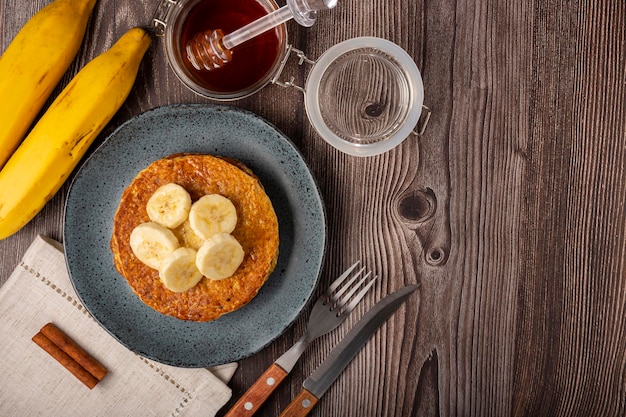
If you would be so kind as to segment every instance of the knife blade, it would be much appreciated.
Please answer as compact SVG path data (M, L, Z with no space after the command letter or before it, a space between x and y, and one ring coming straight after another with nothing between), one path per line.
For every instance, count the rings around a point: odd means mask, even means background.
M398 290L384 298L371 308L334 348L328 356L308 378L303 382L303 388L300 392L280 415L280 417L302 417L307 415L317 403L322 396L376 331L406 300L420 285L409 285Z

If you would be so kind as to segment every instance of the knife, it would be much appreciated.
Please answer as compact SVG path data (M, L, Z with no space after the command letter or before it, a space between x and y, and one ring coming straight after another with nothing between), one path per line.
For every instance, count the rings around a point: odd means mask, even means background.
M327 390L376 331L420 285L409 285L398 290L384 298L368 311L331 352L328 356L308 378L303 382L303 388L300 392L280 415L280 417L302 417L308 414Z

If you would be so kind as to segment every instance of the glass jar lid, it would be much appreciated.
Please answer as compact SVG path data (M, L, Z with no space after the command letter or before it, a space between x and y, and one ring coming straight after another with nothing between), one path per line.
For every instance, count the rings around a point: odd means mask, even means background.
M372 156L388 151L402 142L413 131L421 115L424 96L422 78L415 63L405 50L388 40L374 37L358 37L340 43L330 48L318 59L308 75L305 87L305 104L309 120L322 138L341 151L355 156Z

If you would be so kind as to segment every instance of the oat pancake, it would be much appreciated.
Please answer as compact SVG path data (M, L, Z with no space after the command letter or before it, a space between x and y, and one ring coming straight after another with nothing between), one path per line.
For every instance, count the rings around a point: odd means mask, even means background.
M133 181L124 191L115 217L111 246L116 267L142 301L159 312L185 320L209 321L240 308L254 298L275 267L278 255L278 222L271 203L260 182L247 167L237 161L208 155L179 154L155 161L137 175ZM146 211L147 201L157 188L168 183L177 183L188 191L194 201L207 194L220 194L231 200L237 210L238 220L233 235L243 247L245 254L244 260L233 276L219 281L210 280L204 277L196 286L182 293L175 293L164 287L159 278L158 271L145 265L135 257L130 247L130 234L136 226L150 220Z

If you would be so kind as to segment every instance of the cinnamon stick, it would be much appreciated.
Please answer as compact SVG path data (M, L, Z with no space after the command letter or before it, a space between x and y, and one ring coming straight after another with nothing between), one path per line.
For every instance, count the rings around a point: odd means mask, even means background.
M94 377L99 381L103 379L108 370L60 329L52 323L48 323L39 331L44 335L58 347L81 366Z
M92 389L99 381L83 367L79 364L41 332L38 332L32 339L33 341L47 352L74 375L90 389Z

